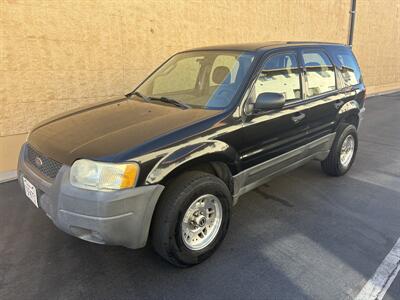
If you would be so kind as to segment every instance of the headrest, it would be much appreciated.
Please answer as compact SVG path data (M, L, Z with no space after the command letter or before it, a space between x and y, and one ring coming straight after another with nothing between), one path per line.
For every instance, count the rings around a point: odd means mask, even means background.
M227 77L229 74L230 76L230 71L228 67L224 66L218 66L220 67L216 67L213 72L212 77L213 82L217 84L222 84Z

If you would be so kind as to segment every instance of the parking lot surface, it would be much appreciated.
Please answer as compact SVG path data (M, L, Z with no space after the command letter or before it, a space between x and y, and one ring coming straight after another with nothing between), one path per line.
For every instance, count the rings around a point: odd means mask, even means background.
M177 269L165 262L152 252L150 247L137 250L91 244L69 236L56 228L41 210L35 208L20 190L16 181L0 184L0 299L132 299L136 298L171 299L350 299L356 296L381 263L400 236L400 93L367 98L367 111L360 130L358 155L355 164L346 176L337 179L323 175L318 162L312 162L301 168L279 177L242 197L238 205L234 208L230 230L223 244L211 258L202 264L189 269ZM400 279L396 278L384 299L400 299Z

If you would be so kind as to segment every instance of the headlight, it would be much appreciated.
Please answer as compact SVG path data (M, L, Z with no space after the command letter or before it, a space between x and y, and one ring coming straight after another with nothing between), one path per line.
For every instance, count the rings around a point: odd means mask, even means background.
M75 161L71 168L70 175L70 181L72 185L81 188L95 190L115 190L129 188L133 187L136 184L139 173L139 166L136 162L119 164L98 162L85 159Z

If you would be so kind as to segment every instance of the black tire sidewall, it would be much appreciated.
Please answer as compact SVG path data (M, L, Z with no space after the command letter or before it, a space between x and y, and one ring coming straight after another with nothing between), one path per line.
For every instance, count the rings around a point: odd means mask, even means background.
M197 187L184 199L177 215L174 233L174 246L179 254L180 258L195 263L202 261L211 255L222 241L229 225L230 205L229 200L224 193L220 190L220 186L212 182L208 182ZM206 247L200 250L192 250L186 247L182 239L181 225L185 213L191 204L199 197L206 194L212 194L218 198L222 207L222 221L218 233L212 242Z
M166 211L169 222L163 224L168 227L167 232L162 238L164 247L168 260L174 264L182 267L194 265L203 261L213 254L223 240L229 227L232 204L232 199L230 191L222 180L212 175L206 175L196 179L188 186L180 191L174 185L169 188L176 189L169 194L167 201L172 197L173 201L169 201L172 207ZM207 194L211 194L217 196L222 206L222 218L220 227L216 236L212 242L204 248L200 250L192 250L186 247L182 239L181 225L184 215L191 204L199 197Z
M333 143L329 154L327 158L321 162L322 169L327 175L332 176L341 176L348 172L352 166L355 160L358 147L358 139L357 130L355 126L351 124L345 123L341 123L338 127L336 131L336 136ZM353 155L350 162L347 166L342 166L340 159L341 149L344 141L348 135L352 135L354 139L354 148Z
M352 125L348 125L343 131L338 142L337 151L338 167L340 171L341 174L345 174L351 167L355 160L356 155L358 146L358 140L356 128ZM343 166L340 159L341 151L342 146L345 140L350 134L353 137L354 141L354 148L351 160L347 166Z

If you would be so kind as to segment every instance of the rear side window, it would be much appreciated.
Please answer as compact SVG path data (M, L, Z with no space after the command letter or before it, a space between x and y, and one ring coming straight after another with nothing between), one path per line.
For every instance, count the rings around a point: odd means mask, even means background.
M353 55L350 51L345 51L341 52L335 53L335 55L337 59L340 64L340 69L339 69L342 76L344 82L346 86L356 85L360 83L361 81L361 73L357 63Z
M324 52L320 51L313 50L311 51L303 51L303 57L304 65L306 69L307 96L310 97L325 93L336 89L336 81L334 67L328 56Z
M280 53L272 56L265 61L261 72L254 86L254 99L256 99L259 94L269 92L282 93L286 100L295 100L301 98L300 73L299 71L297 57L295 53Z

